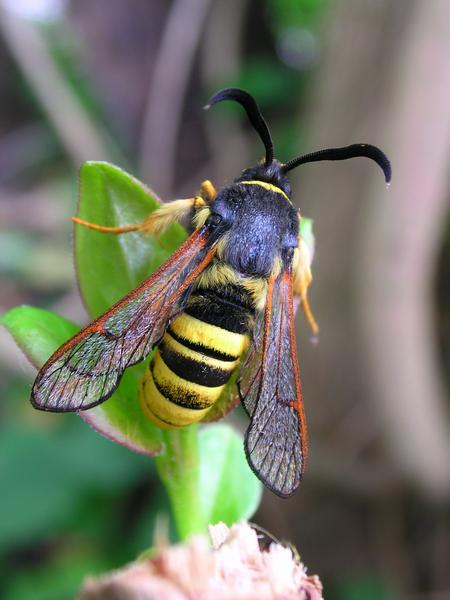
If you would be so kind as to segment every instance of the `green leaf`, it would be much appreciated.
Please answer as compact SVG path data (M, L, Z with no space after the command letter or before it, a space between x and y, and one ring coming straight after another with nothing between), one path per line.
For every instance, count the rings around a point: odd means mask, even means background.
M137 387L146 367L144 362L126 370L117 390L110 399L95 408L78 413L95 429L107 437L124 445L137 452L154 455L162 450L162 439L161 430L152 424L142 412L137 397ZM36 368L40 368L56 349L79 330L78 326L63 318L46 310L25 306L10 309L0 320Z
M19 306L10 310L0 318L0 324L3 324L30 361L36 368L40 368L53 352L68 339L79 331L79 327L73 323L53 313L42 309L26 306Z
M127 369L123 376L118 388L111 398L102 404L87 411L80 412L79 416L100 433L114 441L136 452L156 456L163 450L162 434L161 430L149 420L141 410L137 394L138 386L143 377L145 369L149 367L147 361Z
M118 235L91 230L79 225L75 225L75 260L80 290L87 308L92 317L96 317L137 286L155 271L179 246L186 238L186 231L179 224L172 224L165 233L157 238L153 236L135 232ZM104 162L87 162L81 168L79 186L79 204L78 217L95 224L111 227L131 225L143 222L148 215L160 206L160 202L154 193L137 180L118 167Z
M245 456L242 437L229 426L224 424L207 426L201 430L199 436L200 476L200 495L206 523L216 523L221 520L229 526L242 519L249 519L257 510L262 494L262 485L250 469Z

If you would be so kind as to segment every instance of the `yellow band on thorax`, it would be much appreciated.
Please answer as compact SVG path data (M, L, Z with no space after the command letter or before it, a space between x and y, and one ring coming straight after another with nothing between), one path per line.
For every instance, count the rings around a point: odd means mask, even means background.
M284 191L278 187L274 185L267 182L256 180L250 180L248 181L242 181L238 182L241 184L248 185L258 185L266 189L280 194L284 196L286 200L290 201L288 197Z

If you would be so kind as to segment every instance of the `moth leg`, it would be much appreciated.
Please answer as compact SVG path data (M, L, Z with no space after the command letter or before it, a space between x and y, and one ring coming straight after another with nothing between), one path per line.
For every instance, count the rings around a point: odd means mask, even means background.
M211 181L206 180L201 183L200 190L200 197L208 204L212 202L217 196L217 192Z
M204 180L201 184L199 193L195 196L194 203L194 207L196 211L206 207L206 208L210 205L217 195L217 192L210 180Z
M192 218L193 227L202 227L211 213L210 205L217 196L217 192L213 185L209 180L206 180L201 183L200 190L194 201L194 212Z
M140 229L141 224L137 224L128 226L118 227L108 227L99 225L86 221L75 216L70 219L75 223L81 225L89 229L107 233L119 234L136 231Z
M146 234L161 235L173 222L179 222L184 218L190 215L193 209L196 205L196 200L201 200L204 205L204 201L200 197L176 200L162 205L148 216L142 223L127 226L115 227L107 227L91 223L77 217L72 217L72 221L90 229L106 233L120 234L137 231Z
M176 222L181 222L190 217L196 205L197 197L194 198L180 199L164 204L159 208L148 216L139 228L140 232L156 235L160 235L172 224Z
M311 262L311 259L309 251L303 239L299 235L299 242L297 247L294 252L294 262L293 266L294 276L294 293L300 297L301 306L314 337L317 336L319 332L319 328L310 306L307 293L312 280L312 275L310 266Z
M193 211L203 208L213 201L217 194L213 184L208 180L204 180L200 187L200 193L193 198L175 200L162 205L148 216L142 223L127 226L113 227L101 226L84 220L77 217L72 217L72 221L89 229L106 233L120 234L137 231L146 234L161 235L173 222L180 222L192 216Z

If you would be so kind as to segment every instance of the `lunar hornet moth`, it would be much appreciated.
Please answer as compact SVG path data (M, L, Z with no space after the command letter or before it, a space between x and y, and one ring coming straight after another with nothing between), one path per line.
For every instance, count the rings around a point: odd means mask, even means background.
M265 147L265 157L261 162L245 170L230 184L217 191L209 181L204 181L197 196L167 203L151 214L142 224L111 228L74 219L79 224L111 234L124 234L129 231L158 234L174 222L188 223L191 235L164 264L138 287L60 347L40 370L33 386L31 400L36 408L54 412L85 411L107 400L117 387L125 370L145 358L156 348L139 391L142 410L153 423L165 429L179 428L204 419L219 400L229 379L239 370L236 392L250 419L245 438L245 451L250 466L267 487L280 496L288 497L297 489L304 471L307 454L307 432L303 406L294 328L294 302L299 299L313 333L317 333L317 326L308 303L307 292L311 280L310 255L299 233L299 212L293 204L288 172L300 165L316 161L368 157L380 166L388 183L391 176L390 164L384 153L372 145L360 144L323 150L300 156L284 164L275 159L270 132L253 97L240 89L224 89L210 99L208 107L227 99L241 104Z

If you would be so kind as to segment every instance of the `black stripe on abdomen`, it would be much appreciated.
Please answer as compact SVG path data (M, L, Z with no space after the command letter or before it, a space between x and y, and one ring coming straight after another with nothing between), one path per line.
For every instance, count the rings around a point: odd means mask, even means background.
M143 383L141 395L141 404L146 414L153 422L162 427L179 427L198 421L204 417L209 409L219 398L226 384L239 364L239 359L248 346L249 340L247 323L251 317L251 310L246 306L239 305L228 298L221 298L216 294L206 298L204 293L194 293L187 307L170 324L153 357Z
M234 356L214 349L208 346L199 343L191 342L190 340L175 333L169 325L168 332L177 342L183 345L187 348L197 352L199 352L211 358L214 358L226 362L234 362L240 356L238 355Z
M206 401L197 393L188 387L187 385L181 390L176 386L175 386L170 383L160 381L156 375L151 364L150 367L150 372L156 387L165 400L179 407L188 408L194 410L201 410L210 406L210 403Z
M159 347L160 354L166 365L177 375L191 382L210 387L216 387L225 384L229 379L231 374L230 370L221 369L193 359L171 349L167 345L163 340Z

